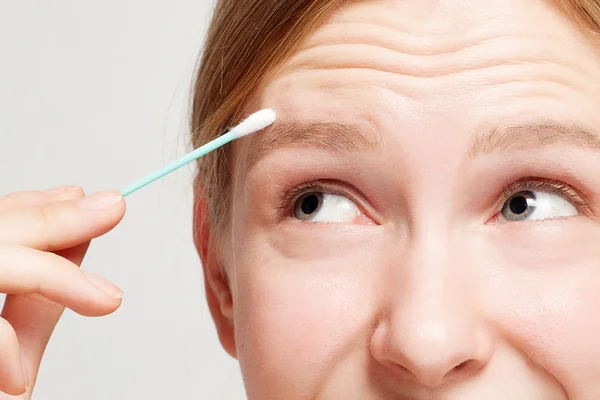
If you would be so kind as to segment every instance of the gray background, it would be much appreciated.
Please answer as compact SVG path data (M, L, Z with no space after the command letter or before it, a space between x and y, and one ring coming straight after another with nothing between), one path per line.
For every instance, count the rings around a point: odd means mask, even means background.
M0 0L0 193L73 184L81 185L87 192L120 188L188 151L187 109L192 76L213 6L213 0L105 0L101 1L61 0ZM123 306L113 315L97 319L81 317L67 310L52 339L41 368L34 400L155 399L244 399L238 365L221 349L205 302L201 267L192 242L191 209L191 166L144 189L128 198L128 212L121 226L93 243L83 266L118 284L125 292Z

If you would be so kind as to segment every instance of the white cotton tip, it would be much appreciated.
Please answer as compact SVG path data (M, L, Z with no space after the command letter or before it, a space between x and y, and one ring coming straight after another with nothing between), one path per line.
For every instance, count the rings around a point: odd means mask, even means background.
M230 131L238 138L259 131L269 126L275 122L276 118L276 114L274 110L270 109L264 109L251 115L246 119Z

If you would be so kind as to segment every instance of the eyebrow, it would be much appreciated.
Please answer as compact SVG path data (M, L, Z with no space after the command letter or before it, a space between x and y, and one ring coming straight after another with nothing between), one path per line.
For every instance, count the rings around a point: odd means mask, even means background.
M326 122L277 122L262 134L256 146L255 150L250 152L247 162L249 170L269 153L278 149L293 147L310 148L335 152L357 152L366 151L381 146L381 138L372 130L366 130L361 126ZM568 125L551 121L502 126L496 126L484 133L477 136L472 143L469 153L470 157L474 158L493 153L523 151L539 149L544 147L563 143L585 148L600 150L600 135L593 131L577 125Z
M505 126L496 126L483 135L479 135L474 141L468 154L473 158L492 153L522 151L538 149L552 145L561 144L568 144L583 148L600 149L600 137L597 133L583 127L575 125L567 125L555 122L539 122L525 124Z
M374 132L368 131L356 125L341 124L326 122L276 122L270 129L266 130L259 140L255 151L250 153L248 159L248 169L252 168L258 161L274 150L281 148L292 147L311 148L335 152L358 152L370 150L380 145L380 139Z

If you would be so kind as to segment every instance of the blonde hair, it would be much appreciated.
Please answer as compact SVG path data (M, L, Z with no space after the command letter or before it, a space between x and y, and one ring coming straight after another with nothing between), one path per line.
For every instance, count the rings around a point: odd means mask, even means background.
M244 107L261 86L295 50L302 40L314 30L335 9L342 5L344 0L218 0L213 16L195 82L191 119L192 145L197 147L219 136L240 117ZM212 225L217 226L228 219L227 211L231 200L230 186L232 174L231 149L230 144L200 160L198 166L197 186L206 200ZM594 35L600 34L600 0L560 0L557 5L585 32Z

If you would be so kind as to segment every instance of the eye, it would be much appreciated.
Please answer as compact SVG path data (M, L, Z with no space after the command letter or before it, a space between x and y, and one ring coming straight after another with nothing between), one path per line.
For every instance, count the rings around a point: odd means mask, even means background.
M511 196L504 204L501 210L502 217L508 221L546 220L550 219L570 217L580 215L575 205L560 195L541 191L523 190Z
M300 220L310 222L347 223L354 223L362 214L356 204L345 196L320 192L310 192L304 194L297 199L294 205L294 217Z

